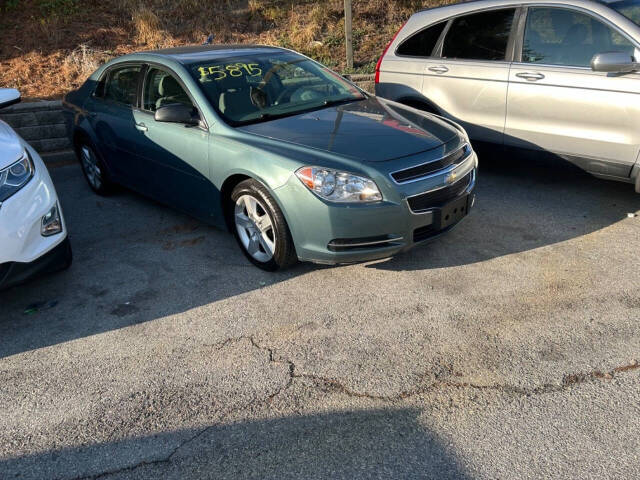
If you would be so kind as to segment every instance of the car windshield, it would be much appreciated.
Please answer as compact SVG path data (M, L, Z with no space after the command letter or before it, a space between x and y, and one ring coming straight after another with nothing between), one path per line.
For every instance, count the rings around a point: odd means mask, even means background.
M362 92L338 75L314 61L290 52L277 52L275 53L251 55L205 61L201 61L188 65L190 71L214 107L229 124L236 126L250 124L319 109L331 105L365 99Z
M601 2L607 5L631 20L637 25L640 26L640 0L601 0Z

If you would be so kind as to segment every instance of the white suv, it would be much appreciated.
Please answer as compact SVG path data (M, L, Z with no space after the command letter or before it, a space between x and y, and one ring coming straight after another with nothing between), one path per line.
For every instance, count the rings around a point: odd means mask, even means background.
M36 151L21 138L4 122L0 120L0 290L16 285L39 273L44 273L65 269L71 265L72 255L64 220L56 192L46 167ZM20 93L13 89L0 89L0 108L16 103L20 100Z
M388 46L376 70L376 95L445 116L461 124L477 147L479 141L512 148L570 162L599 177L635 183L640 193L640 0L566 0L478 0L426 10L413 15Z

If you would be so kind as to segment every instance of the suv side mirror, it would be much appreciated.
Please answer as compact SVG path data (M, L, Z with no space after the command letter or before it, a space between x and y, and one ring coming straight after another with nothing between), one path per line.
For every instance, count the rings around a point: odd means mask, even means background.
M185 124L186 125L199 125L200 119L196 109L179 103L175 103L158 108L155 113L155 121L161 122Z
M21 98L21 95L19 91L15 89L4 88L0 88L0 108L6 107L16 103L20 102Z
M591 62L591 66L592 70L597 72L618 73L629 73L635 71L640 70L640 64L635 62L633 58L628 54L616 52L610 52L606 53L601 53L594 56Z

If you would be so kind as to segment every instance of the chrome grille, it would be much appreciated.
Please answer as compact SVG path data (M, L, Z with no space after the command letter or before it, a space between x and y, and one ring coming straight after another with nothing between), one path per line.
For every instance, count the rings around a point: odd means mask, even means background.
M468 144L456 151L440 159L399 171L391 173L391 176L395 182L401 184L417 180L450 166L459 164L467 158L471 153L471 149Z

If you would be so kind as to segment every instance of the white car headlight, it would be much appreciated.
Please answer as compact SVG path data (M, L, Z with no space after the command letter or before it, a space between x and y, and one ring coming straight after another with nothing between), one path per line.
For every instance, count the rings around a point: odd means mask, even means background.
M332 202L347 203L375 202L382 200L382 196L375 182L371 179L346 172L318 167L303 167L295 172L297 176L306 187L321 198Z
M6 168L0 171L0 203L1 203L13 195L28 183L33 176L34 172L34 167L28 152L25 150L22 158Z

